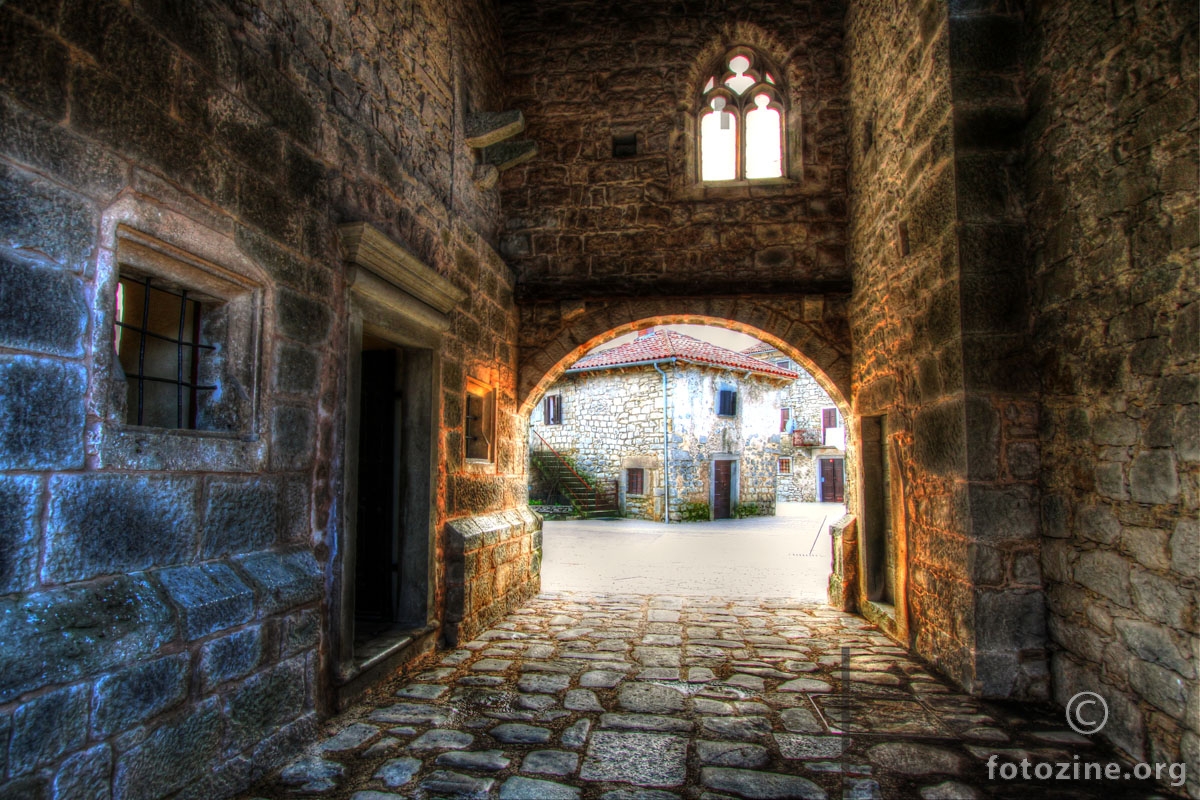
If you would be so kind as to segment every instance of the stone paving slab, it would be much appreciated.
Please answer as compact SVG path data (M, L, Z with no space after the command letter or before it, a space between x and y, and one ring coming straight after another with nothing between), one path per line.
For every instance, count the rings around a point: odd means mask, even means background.
M1099 744L1072 733L1053 708L991 704L963 694L864 620L818 605L797 601L546 592L455 651L432 654L375 690L363 704L325 723L323 738L242 797L278 800L307 797L335 800L460 797L508 800L696 800L774 798L1055 798L1119 800L1167 796L1145 781L1078 782L989 779L987 761L994 754L1000 763L1117 760Z

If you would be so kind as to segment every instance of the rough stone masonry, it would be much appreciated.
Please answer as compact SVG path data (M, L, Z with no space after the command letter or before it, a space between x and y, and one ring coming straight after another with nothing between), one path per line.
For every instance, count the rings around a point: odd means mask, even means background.
M537 592L542 521L527 508L526 419L544 389L592 345L645 325L703 321L753 333L811 372L846 419L845 604L973 697L1062 702L1084 689L1107 697L1112 719L1102 735L1130 757L1190 764L1188 792L1200 798L1200 682L1197 678L1200 483L1196 4L1171 0L759 0L743 3L486 0L11 0L0 5L0 795L17 798L232 796L292 757L327 718L413 659L478 635ZM767 180L699 181L701 97L740 51L770 66L783 121L783 176ZM123 343L127 334L169 353L174 370L151 374ZM176 427L137 424L145 401ZM727 775L709 788L752 793ZM136 285L160 300L136 310Z

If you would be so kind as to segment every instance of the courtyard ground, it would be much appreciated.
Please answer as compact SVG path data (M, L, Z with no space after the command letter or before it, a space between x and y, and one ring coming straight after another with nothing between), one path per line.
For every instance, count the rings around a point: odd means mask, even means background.
M1072 732L1055 708L988 703L965 695L860 618L830 609L819 602L828 568L827 532L807 556L818 527L840 517L841 506L795 505L778 517L668 527L627 521L549 523L545 531L544 592L460 649L432 654L374 692L366 701L324 724L321 741L243 798L317 797L332 800L394 800L398 798L498 798L502 800L691 800L801 798L968 800L975 798L1158 798L1154 785L1128 777L1105 781L1022 778L1020 765L1114 763L1104 745Z
M832 503L780 503L777 516L669 524L630 519L603 520L545 521L543 533L542 591L582 591L704 596L788 598L824 602L830 566L829 526L844 514L844 505Z

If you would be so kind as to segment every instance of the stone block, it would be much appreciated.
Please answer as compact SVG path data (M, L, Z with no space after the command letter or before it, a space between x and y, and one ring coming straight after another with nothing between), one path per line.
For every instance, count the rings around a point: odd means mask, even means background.
M111 747L105 743L74 755L66 759L59 768L51 787L51 796L53 800L110 800L111 796L110 786L113 758Z
M282 289L277 294L276 317L279 333L303 344L320 345L327 338L333 317L327 306L311 298L286 289Z
M147 658L176 635L175 620L168 605L147 582L121 576L80 588L55 589L26 596L0 599L0 640L6 644L0 651L0 703L9 701L22 693L48 684L65 683Z
M207 773L218 760L224 726L217 699L212 697L180 717L155 729L139 744L120 755L117 761L113 782L114 795L125 800L156 800L200 778Z
M971 484L968 491L972 520L972 533L976 539L990 542L1021 539L1032 540L1038 536L1038 518L1035 489L1021 485L1000 488Z
M304 658L297 658L280 664L269 670L251 677L225 694L225 713L229 721L229 734L230 750L242 751L267 738L274 730L299 717L306 709L306 684L307 678Z
M259 551L274 544L278 535L280 511L280 493L278 484L270 480L261 479L214 481L208 486L201 540L201 551L204 558Z
M228 565L217 563L164 570L157 573L157 577L164 587L171 601L179 612L185 637L189 639L197 639L207 635L248 621L253 616L254 596L251 590Z
M201 648L199 666L202 690L208 691L225 682L246 676L255 670L262 661L264 650L263 635L260 627L254 626L208 642Z
M0 476L0 596L30 589L34 584L39 554L38 533L40 514L42 480L34 476L7 476Z
M971 480L986 481L995 480L999 473L1000 439L1000 415L988 398L976 397L967 397L966 402L967 469Z
M180 654L135 666L130 669L103 677L95 685L92 710L92 730L97 738L104 738L142 723L182 702L187 697L189 689L190 657L186 654Z
M277 351L276 368L274 380L275 389L279 392L312 396L317 390L320 377L320 358L316 353L305 347L288 343L281 343Z
M9 746L9 768L12 775L19 776L58 759L62 754L81 747L87 739L88 691L87 686L79 685L42 695L18 707L13 714L11 742Z
M286 553L262 553L237 558L236 562L248 576L258 597L258 601L263 613L271 614L321 599L323 589L321 567L309 551L293 551Z
M1130 496L1135 502L1157 504L1174 503L1179 499L1180 487L1176 464L1175 454L1169 450L1151 450L1138 455L1134 460L1130 470Z
M1123 607L1129 608L1132 604L1129 583L1130 566L1126 560L1116 553L1109 551L1088 551L1080 555L1074 570L1074 578L1076 582Z
M1040 591L1010 590L977 590L975 594L975 642L978 650L982 650L1016 653L1022 650L1045 647L1046 639L1044 598Z
M67 363L46 358L16 357L0 357L0 468L7 470L66 470L82 468L84 460L85 395L87 384L86 368L81 364Z
M302 470L310 461L315 440L313 431L314 423L312 411L306 408L287 406L280 406L274 410L272 417L271 440L272 444L271 461L273 468L283 470Z
M89 319L82 281L74 274L0 253L0 306L6 310L0 317L0 346L58 356L78 357L83 355L83 337Z
M1195 605L1195 595L1182 588L1177 582L1167 579L1153 572L1135 566L1130 573L1132 596L1136 607L1147 619L1161 622L1181 630L1186 630L1193 617Z
M1175 719L1179 719L1183 717L1187 702L1187 682L1177 673L1150 661L1132 660L1129 665L1129 681L1134 690L1143 698Z
M1143 661L1155 663L1172 670L1187 678L1195 678L1196 666L1188 656L1186 646L1181 647L1174 633L1164 626L1138 620L1126 619L1116 619L1114 624L1126 646Z
M0 147L4 153L47 174L60 178L61 182L93 197L108 198L116 194L125 183L126 168L124 163L107 150L76 135L66 128L35 114L8 98L2 98L0 104Z
M0 13L0 51L7 55L0 62L0 82L20 100L56 120L63 118L67 101L67 77L70 60L68 50L57 37L16 13ZM7 194L0 188L0 196Z
M305 610L298 613L289 615L283 619L281 638L281 652L284 657L318 646L320 634L320 614L314 610Z
M197 482L193 478L93 473L55 477L51 483L51 499L47 529L47 548L42 574L45 582L63 582L182 563L195 551L197 525L195 504Z
M1186 518L1177 521L1171 535L1170 544L1171 566L1172 570L1187 577L1200 577L1200 522L1193 518Z
M960 401L949 401L934 406L922 409L916 413L914 420L914 458L918 466L938 475L961 476L966 472L966 451L964 409Z

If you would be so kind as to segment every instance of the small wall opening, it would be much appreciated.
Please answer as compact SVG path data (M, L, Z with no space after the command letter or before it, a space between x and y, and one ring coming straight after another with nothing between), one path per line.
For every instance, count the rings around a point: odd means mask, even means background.
M881 605L893 605L895 596L895 541L891 511L891 472L886 451L887 431L887 416L862 417L859 451L861 461L862 535L861 560L867 599Z

